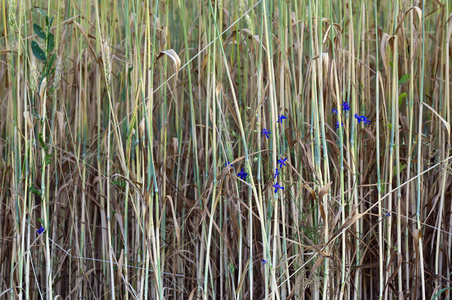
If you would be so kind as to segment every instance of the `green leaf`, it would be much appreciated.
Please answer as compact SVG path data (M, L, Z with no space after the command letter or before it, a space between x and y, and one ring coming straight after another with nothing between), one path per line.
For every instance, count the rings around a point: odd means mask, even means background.
M32 51L35 57L40 60L45 62L47 59L45 54L43 50L41 49L36 41L32 41L31 47L32 49Z
M47 16L47 15L40 7L39 10L46 18Z
M42 136L42 133L39 133L38 135L38 139L41 145L41 147L45 149L45 150L49 150L48 149L47 145L46 145L44 140Z
M48 26L50 27L52 24L54 19L53 15L49 22Z
M112 180L112 183L117 186L121 187L125 187L126 185L127 184L123 181L116 180Z
M34 23L33 25L33 29L34 31L38 36L39 37L44 40L46 40L46 35L44 31L41 26L38 26L40 25Z
M403 75L401 79L398 82L399 85L401 85L405 83L410 79L411 75L411 74L408 73L408 74Z
M54 40L54 35L51 33L49 33L47 41L47 49L48 53L52 52L52 49L53 51L55 45Z
M52 160L52 156L53 158L54 153L49 153L51 154L46 154L44 161L44 165L47 166Z
M405 164L401 164L400 169L400 173L404 170L407 165ZM397 170L395 167L393 170L393 177L397 174Z
M399 106L400 107L404 98L407 97L407 93L405 92L401 94L400 94L398 98Z
M46 77L48 76L51 70L53 64L56 58L56 54L53 54L48 60L45 71L43 76Z
M28 189L32 192L32 193L40 197L42 196L42 194L41 190L39 190L35 188L32 186Z
M435 299L441 294L445 291L449 289L452 290L452 287L447 287L442 289L437 293L436 293L432 299L433 300Z

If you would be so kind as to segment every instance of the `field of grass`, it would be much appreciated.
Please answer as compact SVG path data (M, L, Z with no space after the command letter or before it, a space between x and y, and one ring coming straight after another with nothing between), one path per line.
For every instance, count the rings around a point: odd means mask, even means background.
M175 1L95 0L1 0L0 14L0 299L418 299L446 299L452 296L452 158L451 144L452 2L448 0L359 0L353 1L313 0L211 0Z

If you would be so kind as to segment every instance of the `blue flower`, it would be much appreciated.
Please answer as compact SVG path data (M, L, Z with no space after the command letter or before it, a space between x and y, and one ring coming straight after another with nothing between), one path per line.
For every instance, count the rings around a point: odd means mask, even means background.
M277 176L281 174L278 172L278 168L276 168L276 172L274 176L275 179L276 177Z
M265 135L268 139L270 137L268 136L272 133L271 132L265 129L262 129L262 131L261 135Z
M336 129L340 128L339 127L339 123L338 120L335 126ZM341 121L341 126L343 126L343 124Z
M275 193L277 193L278 189L283 189L285 188L281 186L277 183L273 185L272 185L275 189Z
M266 260L262 260L262 264L264 265L268 262Z
M38 234L42 234L44 231L44 227L43 229L42 224L39 229L37 231Z
M356 112L354 117L357 119L358 123L362 122L361 121L361 117L359 116L358 115Z
M350 109L348 102L344 101L346 102L343 102L342 107L343 105L343 110L345 111L349 111Z
M282 114L283 115L279 116L277 123L281 122L282 125L284 119L287 119L287 117L286 117Z
M225 165L226 167L230 166L228 167L233 167L233 164L231 163L226 162Z
M366 118L368 117L362 116L361 115L361 120L365 123L363 124L370 125L371 121Z
M244 171L243 167L241 171L238 175L241 179L246 179L246 177L248 174L244 172Z
M337 114L338 113L337 109L333 108L332 110L332 114L336 114L335 113Z
M286 166L285 163L285 162L287 159L288 158L281 159L283 158L279 159L278 160L279 165L280 163L280 167L281 169L283 165Z
M365 116L358 116L355 112L355 117L358 121L359 124L362 120L364 123L364 124L368 125L372 122Z

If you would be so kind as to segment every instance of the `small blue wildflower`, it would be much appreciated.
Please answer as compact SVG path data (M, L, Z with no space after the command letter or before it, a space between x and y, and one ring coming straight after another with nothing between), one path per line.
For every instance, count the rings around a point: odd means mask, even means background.
M385 217L390 217L391 216L391 212L387 212L389 213L385 214Z
M368 125L372 122L365 116L357 116L359 115L355 113L355 117L358 121L359 124L362 120L364 123L364 124Z
M274 176L275 179L276 177L277 176L281 174L278 172L278 168L276 168L276 172Z
M262 264L264 265L268 262L266 260L262 260Z
M270 137L268 136L272 133L271 132L265 129L262 129L262 131L261 135L265 135L268 139Z
M343 110L345 111L349 111L350 109L348 102L344 101L346 102L343 102L342 107L343 105Z
M281 186L277 183L273 185L272 185L275 189L275 193L277 193L278 189L283 189L285 188Z
M336 114L334 113L338 114L338 113L337 109L333 108L332 110L332 114Z
M283 115L279 116L277 123L281 122L282 125L284 119L287 119L287 117L286 117L282 114Z
M362 121L365 123L363 124L370 125L371 121L370 120L369 121L367 117L363 116L361 116L361 121Z
M39 229L37 231L38 234L42 234L44 231L44 227L43 229L42 224Z
M280 167L281 169L283 165L286 166L285 163L285 162L287 159L288 158L281 159L283 158L279 159L278 160L279 165L280 163Z
M243 167L241 171L238 175L241 179L246 179L246 177L248 174L244 172L244 171Z
M358 123L362 122L361 121L361 117L359 116L358 115L356 112L354 117L357 119Z
M231 163L226 162L225 165L226 167L230 166L228 167L233 167L233 164Z
M335 126L336 129L340 128L339 127L339 123L338 120ZM343 126L343 124L341 121L341 126Z

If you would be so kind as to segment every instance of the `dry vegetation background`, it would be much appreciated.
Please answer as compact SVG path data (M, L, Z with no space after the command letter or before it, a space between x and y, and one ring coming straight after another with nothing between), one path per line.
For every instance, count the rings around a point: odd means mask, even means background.
M11 299L426 299L450 297L452 262L452 180L450 132L451 111L452 3L447 0L422 1L394 0L319 1L219 0L170 1L100 0L49 1L5 0L0 3L0 296ZM355 116L365 116L371 123L359 122ZM243 180L237 176L242 170L249 175ZM274 192L276 182L285 189ZM281 169L277 160L287 158ZM268 138L261 134L263 129L270 131ZM277 123L282 114L288 118Z

